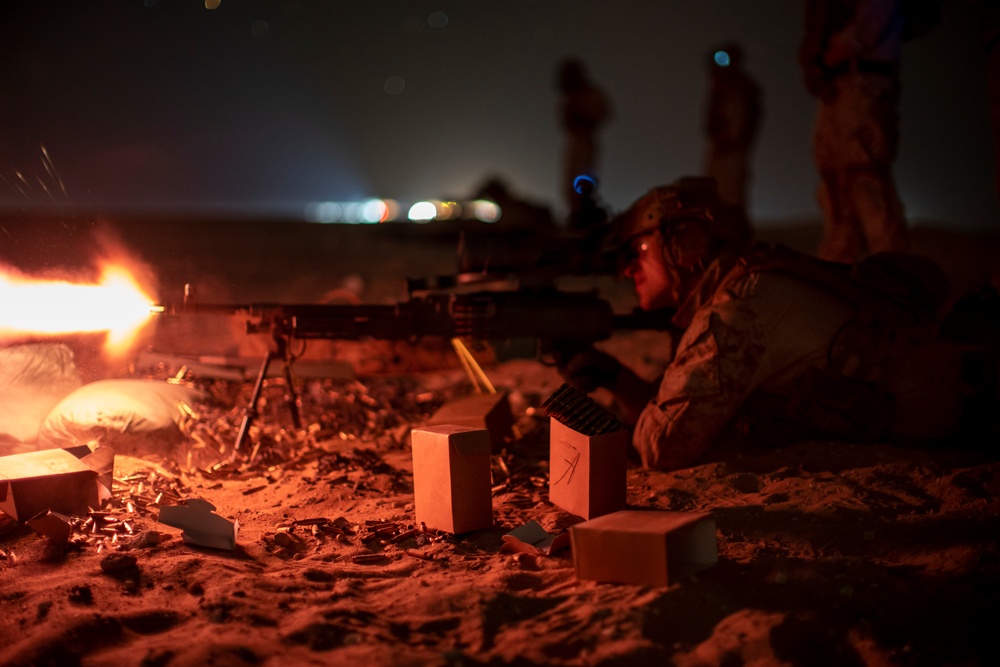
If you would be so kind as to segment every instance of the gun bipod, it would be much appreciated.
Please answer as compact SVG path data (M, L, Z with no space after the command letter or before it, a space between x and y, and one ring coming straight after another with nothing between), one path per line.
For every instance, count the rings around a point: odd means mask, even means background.
M299 409L299 398L292 369L292 361L289 344L289 335L285 332L275 323L272 329L272 337L273 345L263 361L259 370L238 434L235 444L235 450L239 451L245 443L254 420L259 416L258 405L263 386L268 374L270 364L276 360L280 360L283 365L283 371L286 384L286 395L285 400L291 413L294 427L299 430L302 426L301 417Z

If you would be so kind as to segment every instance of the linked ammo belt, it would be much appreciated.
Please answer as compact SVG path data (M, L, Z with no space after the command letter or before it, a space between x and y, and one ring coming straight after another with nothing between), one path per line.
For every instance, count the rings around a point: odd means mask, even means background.
M827 76L831 79L849 73L869 73L880 74L886 76L894 76L898 74L899 70L899 65L888 61L865 60L852 60L827 68Z

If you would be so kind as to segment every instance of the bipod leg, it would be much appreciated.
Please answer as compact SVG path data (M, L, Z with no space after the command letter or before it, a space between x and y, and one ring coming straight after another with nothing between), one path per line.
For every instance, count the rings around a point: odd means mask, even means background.
M284 361L284 375L286 382L286 402L292 417L294 427L297 429L302 429L302 423L299 406L299 398L290 358L286 355Z
M239 451L245 443L251 426L258 413L258 404L263 385L266 378L269 366L272 360L278 357L278 351L269 351L260 368L252 394L241 424L235 445L235 450Z
M301 429L302 425L299 407L299 399L292 370L292 365L288 345L288 337L276 323L272 332L273 348L269 351L260 368L253 391L240 428L234 448L239 451L245 443L248 436L250 427L258 415L258 405L263 386L272 360L280 360L284 367L284 377L286 381L286 403L289 408L295 428Z

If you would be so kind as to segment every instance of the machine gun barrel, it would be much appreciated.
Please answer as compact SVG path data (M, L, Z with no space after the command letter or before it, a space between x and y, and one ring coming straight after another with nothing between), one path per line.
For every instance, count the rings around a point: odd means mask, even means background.
M619 328L663 328L655 318L635 315L615 315L609 302L590 292L568 292L547 288L522 290L431 294L395 304L383 305L252 303L248 304L200 303L154 306L150 309L165 315L238 314L247 317L247 331L259 333L276 330L291 338L308 339L355 340L368 338L387 340L418 340L425 337L464 338L487 341L517 338L536 338L543 341L592 342L607 339Z
M301 339L356 340L366 338L393 340L413 339L428 336L447 336L450 332L448 319L441 309L445 304L438 301L420 300L387 305L364 304L360 305L273 303L190 303L159 306L155 308L166 315L241 315L247 319L247 331L251 333L265 333L275 328L284 334Z

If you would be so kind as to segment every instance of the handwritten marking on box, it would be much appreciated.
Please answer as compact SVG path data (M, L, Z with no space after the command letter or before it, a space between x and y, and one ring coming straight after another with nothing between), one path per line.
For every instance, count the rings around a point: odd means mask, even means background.
M550 469L549 501L576 515L589 519L624 508L626 504L626 479L628 431L622 430L600 435L583 435L552 417L550 421Z

